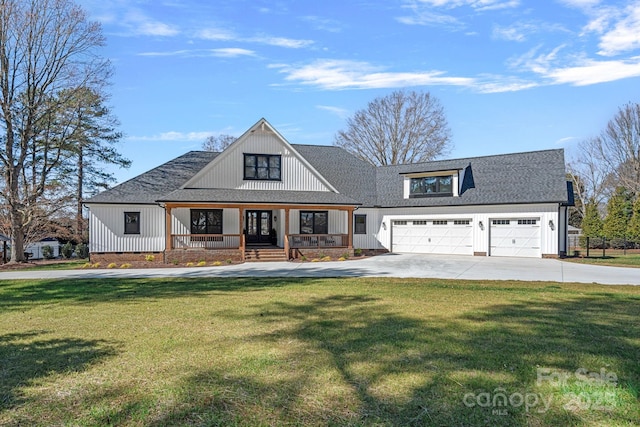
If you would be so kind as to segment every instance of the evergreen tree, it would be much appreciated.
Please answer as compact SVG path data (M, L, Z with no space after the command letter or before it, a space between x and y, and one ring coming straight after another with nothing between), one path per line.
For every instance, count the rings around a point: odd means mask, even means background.
M638 244L640 244L640 194L636 196L636 199L633 205L633 212L631 218L629 222L627 231L630 239L634 241Z
M627 190L619 186L609 200L607 206L607 214L604 220L603 227L604 234L608 239L617 238L624 238L627 233L627 229L631 216L632 211L631 196Z
M582 234L586 237L601 237L603 234L603 222L598 209L597 203L592 199L585 204L585 215L582 222Z

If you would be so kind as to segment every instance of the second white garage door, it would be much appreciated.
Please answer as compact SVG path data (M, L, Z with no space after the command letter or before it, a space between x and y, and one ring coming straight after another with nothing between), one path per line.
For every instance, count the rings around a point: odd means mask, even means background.
M490 244L490 256L496 256L535 257L541 257L540 223L539 219L525 218L517 219L495 219L491 221Z
M401 220L392 221L392 252L419 253L450 254L473 255L471 220Z

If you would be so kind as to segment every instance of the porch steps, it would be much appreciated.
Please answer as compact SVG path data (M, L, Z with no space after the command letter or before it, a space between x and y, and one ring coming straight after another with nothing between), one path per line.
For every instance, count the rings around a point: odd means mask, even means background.
M245 262L279 262L288 261L288 258L282 248L247 248L245 251Z

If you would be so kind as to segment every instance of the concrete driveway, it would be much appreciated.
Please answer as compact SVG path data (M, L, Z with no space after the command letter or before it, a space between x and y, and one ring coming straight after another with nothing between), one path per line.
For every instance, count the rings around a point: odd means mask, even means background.
M136 277L140 278L161 277L384 277L413 278L438 278L476 280L508 280L569 282L640 285L640 269L632 268L593 266L548 259L455 256L445 255L387 254L374 257L338 262L302 263L288 262L266 263L248 263L228 266L183 268L117 269L50 271L10 271L0 272L0 280L19 279L98 278Z

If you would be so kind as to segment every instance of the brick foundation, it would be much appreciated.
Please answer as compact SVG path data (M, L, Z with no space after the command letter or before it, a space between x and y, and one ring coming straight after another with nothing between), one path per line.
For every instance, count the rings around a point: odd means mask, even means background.
M290 250L290 258L296 259L300 259L304 257L308 260L319 258L321 258L324 256L328 256L334 259L337 259L348 253L349 258L354 256L354 250L346 248L296 248Z
M476 256L487 256L487 253L485 252L474 252L473 255Z
M561 257L557 254L542 254L542 258L547 259L557 259Z
M176 249L165 252L166 264L184 264L190 262L197 263L201 261L205 261L209 263L217 261L225 263L229 260L232 262L237 263L242 262L242 255L239 249L219 249L215 250L193 249Z

